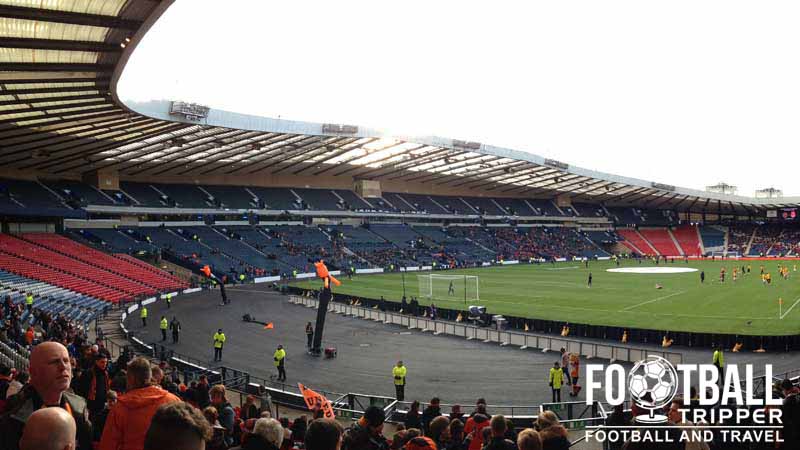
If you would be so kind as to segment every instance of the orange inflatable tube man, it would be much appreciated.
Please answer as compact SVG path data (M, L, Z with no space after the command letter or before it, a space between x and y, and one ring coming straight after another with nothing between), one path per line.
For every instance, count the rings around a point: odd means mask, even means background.
M319 278L323 280L325 290L326 289L330 289L330 282L333 282L336 286L340 286L341 282L331 275L330 274L326 265L325 265L323 260L313 263L316 269L316 273Z
M327 310L329 301L332 299L332 295L330 283L333 282L337 287L342 283L330 274L327 267L322 260L314 263L316 269L316 273L319 278L323 280L323 288L320 292L319 297L319 305L317 311L316 325L314 331L313 345L310 351L311 355L319 356L322 352L322 338Z

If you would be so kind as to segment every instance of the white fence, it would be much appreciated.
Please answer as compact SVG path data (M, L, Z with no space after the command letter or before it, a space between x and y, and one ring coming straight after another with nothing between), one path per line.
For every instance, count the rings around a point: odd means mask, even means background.
M387 312L376 309L331 302L329 306L329 312L402 326L407 328L433 332L435 335L444 334L461 337L471 340L479 340L489 343L493 342L502 345L515 345L522 349L531 348L558 351L561 347L587 358L600 358L612 361L637 362L644 359L649 355L657 355L675 364L682 364L683 354L650 348L641 348L582 341L563 337L494 329L455 322L434 320L391 312ZM316 309L319 301L314 298L295 296L290 296L288 302Z

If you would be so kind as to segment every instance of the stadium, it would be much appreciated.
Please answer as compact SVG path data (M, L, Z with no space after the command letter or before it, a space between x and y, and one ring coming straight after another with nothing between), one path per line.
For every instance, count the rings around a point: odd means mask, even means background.
M581 433L608 421L615 406L564 384L571 397L555 399L552 363L569 361L576 377L587 380L580 363L638 369L651 355L670 365L723 363L754 366L757 396L774 391L796 400L800 378L800 227L797 222L800 197L746 197L719 190L698 190L578 167L569 163L487 143L432 136L404 136L353 124L301 122L214 109L185 99L122 102L116 85L138 44L174 1L170 0L0 1L0 162L0 366L33 375L37 348L48 341L62 342L73 358L73 381L91 378L91 384L73 383L72 390L93 402L98 394L95 369L109 379L137 355L170 372L161 384L190 404L204 406L185 393L201 378L225 387L244 428L244 398L252 394L273 414L317 416L298 382L317 392L346 429L369 415L370 407L380 409L385 434L402 447L391 427L409 422L411 402L441 397L443 412L457 403L469 411L476 400L512 422L514 437L549 410L556 413L573 448L606 448ZM392 367L401 359L408 369L409 386L401 396ZM785 407L785 429L798 428L796 405ZM116 432L107 425L94 439L102 450ZM226 449L244 440L238 431L225 430ZM784 431L785 448L797 448L796 432ZM275 369L285 356L289 377L275 378ZM13 420L9 402L0 404L3 424ZM93 368L95 359L108 359L113 372ZM625 400L625 414L642 406L641 399ZM1 448L18 448L19 435L12 444L4 436ZM276 444L302 448L302 439Z

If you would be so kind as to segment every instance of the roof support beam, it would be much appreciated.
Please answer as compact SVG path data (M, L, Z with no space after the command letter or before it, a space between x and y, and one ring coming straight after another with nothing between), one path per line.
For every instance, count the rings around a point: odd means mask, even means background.
M509 164L502 167L495 167L477 172L478 177L471 177L465 181L463 180L453 180L437 183L439 185L443 185L459 181L452 187L458 187L466 185L468 186L474 184L480 184L481 181L496 177L500 174L505 173L510 174L512 173L517 174L522 171L510 171L510 169L519 167L529 164L523 160L518 162ZM527 171L531 169L523 169ZM498 181L497 179L492 182Z
M436 171L426 171L421 175L417 175L411 178L407 179L407 181L419 181L420 183L424 183L435 180L441 177L458 177L455 179L464 179L454 174L447 174L443 173L456 169L467 168L477 163L472 162L478 160L479 164L492 161L500 158L498 157L491 157L491 159L484 159L489 155L479 154L478 155L466 158L462 160L451 162L441 166L435 167Z
M154 164L133 173L132 176L146 173L150 176L158 176L176 169L189 167L195 161L182 159L189 155L209 151L214 148L213 143L222 139L237 139L242 135L254 133L246 130L236 130L224 128L213 128L206 130L199 126L191 132L183 135L171 137L160 142L160 147L143 155L136 155L135 158L155 154L155 156L145 162ZM170 141L178 137L188 140L181 145L174 145Z
M114 64L108 64L74 63L48 63L42 62L38 63L16 62L8 62L6 63L0 63L0 72L82 72L111 73L114 69Z
M235 169L235 171L246 169L251 169L259 164L263 164L259 168L248 171L247 174L254 174L273 167L291 159L302 155L307 152L323 148L327 145L327 136L311 136L289 135L287 139L279 141L279 145L275 146L264 153L263 158L259 159L258 164L253 164ZM278 154L282 157L275 158Z
M394 174L402 172L409 168L419 166L442 158L442 154L446 157L455 157L465 153L460 151L447 148L441 148L441 149L422 155L416 155L416 158L412 158L404 162L391 167L391 170L385 172L386 168L374 171L372 173L377 172L379 173L378 177L387 177ZM358 177L363 178L365 174L359 174ZM371 178L375 178L377 175L371 175Z
M330 164L321 170L314 172L313 176L317 176L329 171L337 167L344 166L353 161L363 158L366 155L358 155L353 157L347 158L334 164ZM396 142L375 149L372 151L379 152L393 148L403 144L403 142ZM361 143L347 150L350 151L362 148L367 145L378 140L376 137L375 139L371 139L367 142ZM329 161L348 152L341 153L327 159ZM292 173L297 174L307 169L305 168Z
M107 98L107 95L100 93L95 94L91 94L55 97L46 97L27 99L0 101L0 106L5 106L21 104L33 104L55 102L68 101L92 99ZM87 87L83 90L93 90L95 89Z
M184 124L174 124L163 127L164 123L161 123L162 127L151 131L145 131L142 135L128 138L101 146L84 149L85 151L69 159L72 161L81 160L76 164L70 165L65 165L57 170L53 171L55 174L69 172L76 169L80 172L85 172L91 170L96 170L99 168L91 164L106 160L91 161L91 157L98 154L138 141L148 139L183 129L192 127L192 125ZM91 166L87 168L87 160Z
M0 123L0 139L8 139L18 137L31 136L51 131L79 126L83 124L97 123L97 119L101 119L113 117L128 118L127 113L120 110L113 110L92 114L88 114L73 120L63 119L59 116L53 116L47 119L38 121L36 124L28 125L8 125L4 127Z
M147 142L143 139L133 145L133 147L105 157L106 160L115 159L117 161L109 161L107 164L97 165L93 169L98 170L118 167L117 170L121 172L123 170L141 164L141 161L133 162L126 160L118 160L126 155L133 154L130 158L141 158L163 150L163 143L178 137L182 137L197 132L197 126L188 126L177 130L183 133L175 132L167 132L154 136L161 139L154 142ZM126 146L122 144L119 148Z
M31 8L5 5L0 6L0 17L35 21L110 28L123 29L134 31L139 29L142 23L141 21L124 19L113 16L80 13L39 8Z
M114 135L125 134L127 128L134 128L139 124L155 123L155 120L141 116L129 124L126 120L122 124L99 130L91 130L91 128L84 130L76 131L76 134L57 134L41 133L39 138L26 141L4 147L0 158L23 153L44 148L51 154L57 153L65 149L58 147L64 144L77 141L83 141L101 135L110 133L116 130L120 130Z
M56 93L83 92L85 91L96 90L107 92L109 88L108 82L102 82L91 86L65 86L41 88L24 88L4 89L0 91L0 95L30 95ZM24 99L18 102L26 103ZM10 83L1 83L5 85Z
M308 159L332 150L337 148L336 144L339 144L339 148L355 143L360 138L337 137L325 136L323 139L304 145L301 152L294 152L290 156L279 159L268 165L268 167L273 167L284 164L286 165L270 172L274 175L300 165L309 163ZM304 152L308 152L307 158L297 159Z
M124 113L121 109L112 104L107 103L105 107L97 108L92 108L85 111L74 111L67 113L47 113L25 117L19 117L0 120L0 126L11 124L21 124L17 126L24 128L37 126L37 124L33 124L27 125L22 123L35 120L56 118L65 121L76 121L83 117L88 117L92 116L96 113L106 113L110 112L119 113Z
M68 77L54 78L34 77L15 79L8 77L21 75L23 74L15 74L11 73L4 76L0 76L0 83L4 85L15 85L38 84L65 84L88 83L107 84L111 81L109 76L90 77Z
M101 100L103 101L83 102L69 102L59 105L18 108L10 110L0 110L0 116L11 115L32 112L37 112L58 111L71 108L107 105L116 107L117 106L107 100ZM12 119L14 122L34 119L42 116L32 116L30 117ZM6 120L4 119L0 121L1 122ZM69 113L75 112L74 110ZM57 113L52 113L57 115Z
M77 41L69 40L45 39L28 38L0 37L0 47L5 48L15 48L45 50L78 51L93 52L119 53L123 50L120 45L106 42Z
M414 147L406 149L401 153L391 154L379 159L372 161L368 163L369 165L376 164L395 158L401 157L401 155L405 154L427 147L427 145L421 144ZM333 174L335 176L339 176L357 169L362 168L357 166L351 166L343 170Z
M406 167L413 166L416 162L426 158L435 156L444 153L450 152L453 150L449 148L441 148L433 147L437 149L430 152L431 153L413 155L410 153L405 153L410 157L407 159L399 161L392 165L383 167L373 168L363 172L359 172L353 175L354 178L371 178L376 176L373 174L378 174L377 176L384 176L392 173L396 173L397 169L401 170ZM390 170L389 173L385 171Z
M96 138L88 138L84 136L74 138L77 142L71 145L57 149L48 148L51 154L64 153L58 157L52 157L42 163L35 163L21 167L20 169L29 169L34 168L43 170L82 158L87 155L87 152L95 142L112 144L120 141L112 140L116 137L132 133L143 133L155 129L163 128L166 122L153 120L146 122L142 122L142 126L132 127L127 126L123 129L112 132L104 131L105 136ZM140 139L140 135L122 140L123 141ZM43 147L35 147L27 150L32 151L41 149ZM66 153L71 150L78 150L72 152Z
M224 173L227 174L232 174L243 170L252 169L260 164L267 164L267 167L271 167L270 163L275 155L283 151L293 152L293 149L296 153L299 147L302 153L302 147L320 141L320 136L314 136L291 134L284 134L282 139L270 144L271 148L266 151L257 157L252 158L247 165L242 165ZM248 172L248 174L257 172L262 169L257 169L252 172ZM286 150L290 146L292 150Z
M657 209L669 202L680 196L680 194L674 194L670 196L670 194L665 195L661 197L667 199L659 201L656 204L652 205L645 205L649 208ZM665 198L668 197L670 198Z

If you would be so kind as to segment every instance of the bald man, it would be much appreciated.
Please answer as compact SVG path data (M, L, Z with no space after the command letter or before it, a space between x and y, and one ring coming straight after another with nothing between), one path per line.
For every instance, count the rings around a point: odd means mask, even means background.
M19 445L21 450L74 450L76 443L76 423L72 416L65 410L59 407L47 407L38 410L31 414L27 422Z
M87 408L85 399L68 391L72 377L72 369L67 349L58 342L45 342L34 347L30 357L30 383L7 402L5 414L0 418L0 450L17 450L27 422L34 412L46 407L59 407L71 415L76 423L78 445L77 450L91 450L91 440L92 434L91 425L87 417Z

